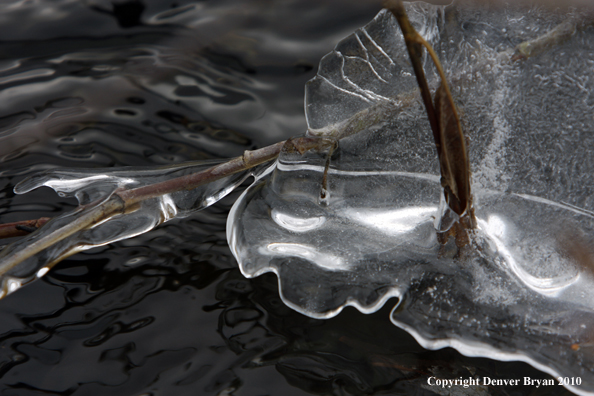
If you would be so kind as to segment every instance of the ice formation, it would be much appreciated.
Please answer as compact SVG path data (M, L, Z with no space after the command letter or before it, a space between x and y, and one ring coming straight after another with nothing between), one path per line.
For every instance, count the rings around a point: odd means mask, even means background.
M306 111L310 136L320 136L318 148L301 154L288 143L274 167L263 173L235 204L228 218L228 240L244 274L250 278L269 271L277 274L284 303L309 316L320 318L335 316L348 304L364 312L374 312L393 296L399 299L391 318L394 324L407 330L428 348L454 347L466 355L525 361L557 377L581 377L581 384L567 387L580 394L594 394L594 242L594 180L594 118L594 30L586 15L574 10L561 14L542 8L479 6L433 6L414 4L407 9L414 26L437 50L445 69L468 137L475 211L478 225L468 246L458 249L452 242L440 244L436 231L443 209L438 163L427 118L417 93L416 82L397 22L385 9L370 23L339 43L335 50L322 59L318 74L306 87ZM424 63L431 87L437 88L438 78L429 60Z
M0 254L0 298L19 289L23 285L43 276L55 263L77 252L139 235L149 231L158 225L173 218L186 216L193 212L211 205L226 195L239 185L256 170L240 172L201 186L189 191L185 190L144 200L125 213L114 213L91 227L78 230L16 265L12 264L20 254L32 248L37 244L43 244L85 215L91 215L111 200L117 203L118 197L113 194L122 189L134 189L205 170L222 162L222 160L189 162L180 165L151 168L124 168L68 170L53 170L36 175L24 180L15 187L15 193L22 194L43 186L50 187L63 197L75 197L79 203L78 209L56 217L36 232L19 240L3 249Z

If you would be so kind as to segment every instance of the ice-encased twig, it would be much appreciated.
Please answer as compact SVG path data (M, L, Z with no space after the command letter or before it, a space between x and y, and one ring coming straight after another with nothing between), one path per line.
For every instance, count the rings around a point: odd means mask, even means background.
M226 161L203 161L153 169L140 169L128 168L101 170L57 170L30 177L15 187L15 192L21 194L42 186L48 186L63 196L75 196L81 205L74 211L57 217L48 222L44 227L3 249L0 255L0 299L21 286L42 276L56 263L76 252L141 234L174 217L182 217L211 205L229 193L251 175L250 169L276 158L284 141L258 150L246 151L242 156ZM293 140L293 144L305 150L311 137Z
M0 239L9 238L27 235L41 227L51 219L47 217L41 217L41 218L30 220L26 220L9 223L0 224Z
M578 27L578 21L574 18L570 18L558 25L553 29L545 34L533 40L526 41L516 46L514 54L511 59L513 61L524 59L535 56L568 40L576 31Z
M404 4L399 0L386 0L385 5L392 13L399 23L417 80L433 134L434 141L440 165L441 182L444 196L440 219L438 218L439 230L443 232L440 239L445 244L450 236L454 237L458 246L462 247L469 243L468 230L477 227L472 206L470 171L465 138L460 122L456 106L452 97L442 65L431 45L417 32L408 19ZM425 75L422 59L422 48L427 50L439 75L440 83L433 96L433 101ZM452 214L456 219L452 219Z

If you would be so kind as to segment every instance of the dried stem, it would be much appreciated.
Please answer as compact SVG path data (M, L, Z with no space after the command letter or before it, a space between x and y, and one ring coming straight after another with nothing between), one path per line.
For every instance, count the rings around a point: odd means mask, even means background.
M37 254L55 244L82 230L95 225L101 222L117 213L123 213L125 205L118 196L112 196L107 201L87 212L80 215L73 221L42 238L36 240L29 244L26 249L22 249L11 255L8 260L2 260L0 263L0 278L4 276L11 270L27 259ZM0 293L0 298L4 296L8 292L3 284ZM47 266L51 266L55 263L51 263ZM79 210L85 209L80 207Z
M568 40L578 30L578 23L573 17L556 26L555 28L543 35L533 40L526 41L516 46L514 54L511 59L513 62L535 56Z
M424 72L422 61L422 45L414 38L420 37L408 19L403 3L399 0L385 0L384 7L391 11L396 18L404 35L406 45L414 72L421 92L421 96L425 106L438 151L439 152L440 139L439 137L437 115L433 105L431 93Z
M10 223L0 224L0 239L16 237L27 235L41 227L51 219L47 217L43 217L38 219L32 220L27 220L15 222Z
M276 158L279 154L285 142L284 141L253 151L245 151L243 155L216 166L214 166L203 171L154 184L129 190L123 190L116 193L127 206L131 206L141 201L163 195L185 190L192 190L204 184L212 182L236 173L256 166ZM314 141L310 138L302 138L299 142L306 146Z
M78 232L96 225L116 215L135 210L139 203L148 199L185 190L192 190L204 184L209 183L273 160L278 156L285 142L285 141L253 151L245 151L243 155L222 164L214 166L203 171L146 186L128 190L117 190L104 202L99 204L95 203L79 207L77 211L81 212L88 208L89 210L77 216L75 220L36 240L23 249L12 254L0 263L0 277L5 275L23 261L35 255ZM291 140L294 147L303 152L315 147L319 139L308 137L304 137ZM76 247L67 252L60 259L76 252ZM49 263L46 267L51 267L54 263Z
M439 159L442 183L447 204L460 217L468 217L467 221L463 221L463 228L473 228L475 223L472 209L472 200L470 190L470 172L465 140L456 107L450 91L444 71L438 58L430 44L423 39L411 24L406 14L403 3L398 0L387 0L385 5L395 16L401 28L426 109L433 135ZM440 76L441 84L434 94L434 102L425 76L421 59L423 46L427 50Z

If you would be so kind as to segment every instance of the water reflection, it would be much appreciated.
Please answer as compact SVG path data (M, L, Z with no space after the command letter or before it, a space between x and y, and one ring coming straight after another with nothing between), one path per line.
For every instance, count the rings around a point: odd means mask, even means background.
M449 377L490 376L500 378L516 377L518 371L537 379L543 376L526 365L511 363L505 365L485 359L464 358L452 350L428 351L418 346L410 336L387 321L389 306L373 315L364 315L350 308L332 320L317 320L305 317L289 309L279 300L275 276L266 275L253 280L246 280L236 268L224 243L206 230L222 227L228 206L217 205L187 222L167 225L153 232L91 254L82 254L66 261L40 281L6 299L1 342L5 351L1 368L3 387L7 394L31 395L41 392L57 394L165 394L182 395L234 393L243 395L274 394L300 395L311 394L359 395L363 394L420 395L436 394L426 385L428 376ZM523 388L504 387L495 390L479 389L473 394L503 395ZM144 264L126 267L118 264L143 256Z

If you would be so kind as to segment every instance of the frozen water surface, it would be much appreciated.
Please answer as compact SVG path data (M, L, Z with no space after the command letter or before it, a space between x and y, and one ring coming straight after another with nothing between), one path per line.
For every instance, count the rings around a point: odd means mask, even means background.
M346 305L354 306L363 312L374 312L394 295L399 301L392 314L392 323L409 331L426 348L454 347L466 355L490 357L503 360L524 360L555 376L580 377L582 384L568 388L580 394L594 394L594 203L593 184L594 31L589 16L574 10L558 14L544 8L465 6L438 7L417 4L407 7L414 26L434 46L442 61L468 137L475 211L478 225L469 244L459 249L453 242L439 243L436 228L444 212L435 148L399 28L390 13L383 11L370 23L339 43L334 51L322 59L318 75L306 87L306 111L310 136L320 136L319 148L301 154L288 143L275 165L248 188L236 203L228 219L228 240L244 274L250 278L269 271L277 274L284 302L308 316L323 318L338 314ZM431 88L440 82L428 60L425 66ZM323 171L329 162L326 182Z

